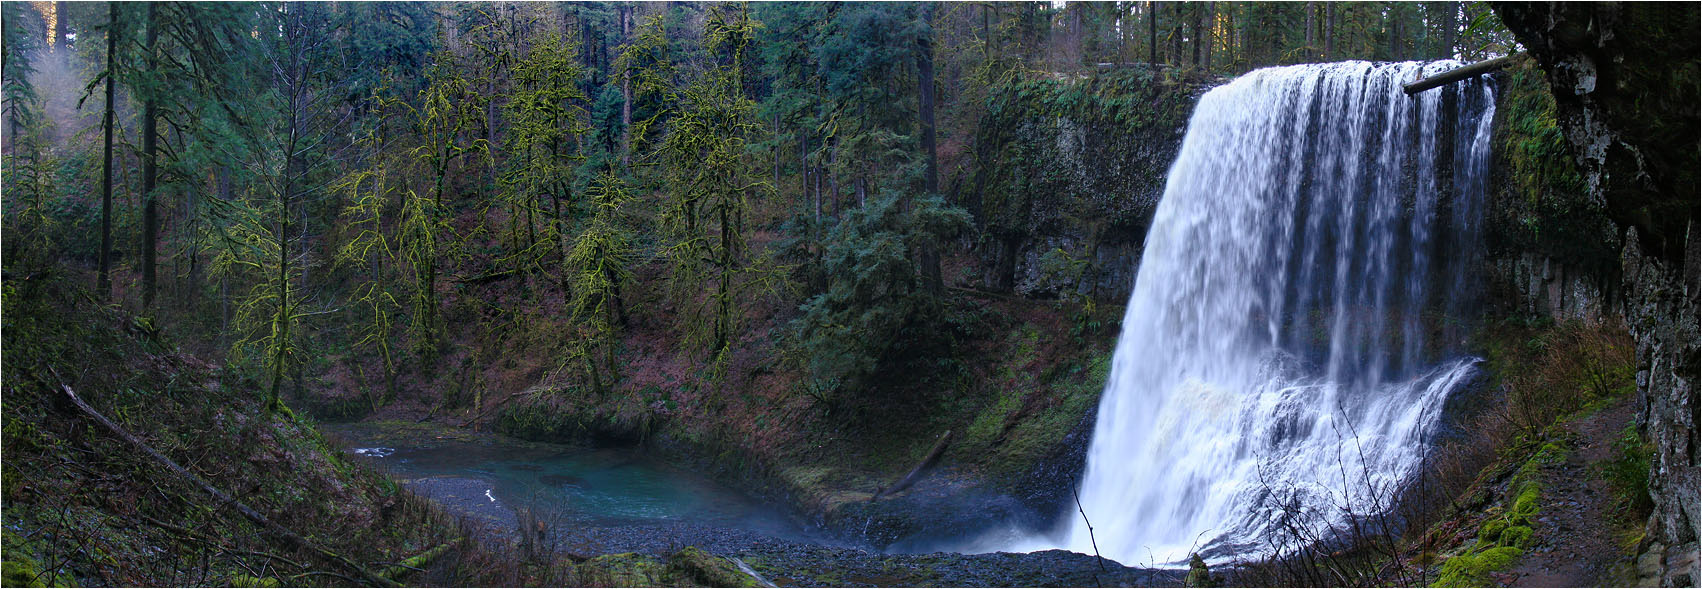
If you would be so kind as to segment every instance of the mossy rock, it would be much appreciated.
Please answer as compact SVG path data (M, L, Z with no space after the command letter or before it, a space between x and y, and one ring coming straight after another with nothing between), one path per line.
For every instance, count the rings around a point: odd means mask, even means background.
M1514 547L1522 549L1527 548L1530 543L1533 533L1532 527L1524 526L1511 526L1505 528L1499 535L1498 543L1502 546L1507 547Z
M666 573L669 577L670 584L680 586L729 587L757 587L758 585L752 577L739 570L726 559L712 555L692 546L688 546L669 557Z
M1523 553L1520 548L1503 546L1489 549L1479 553L1457 556L1446 561L1443 565L1438 578L1432 587L1483 587L1489 585L1489 572L1505 569L1515 559Z
M1517 517L1526 521L1540 511L1540 487L1534 483L1526 485L1519 490L1510 512L1510 519Z
M1480 529L1477 537L1481 543L1489 543L1497 541L1508 527L1508 522L1502 519L1492 519L1484 523Z
M1546 465L1550 466L1557 465L1564 463L1568 449L1561 443L1557 442L1550 442L1543 445L1532 459L1532 461L1540 465Z
M581 581L590 585L614 587L654 587L663 586L667 567L653 558L634 553L604 554L576 566L576 571Z

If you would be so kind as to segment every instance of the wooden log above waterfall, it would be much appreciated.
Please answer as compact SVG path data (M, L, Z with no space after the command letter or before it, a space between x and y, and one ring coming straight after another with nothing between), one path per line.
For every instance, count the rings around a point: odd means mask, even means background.
M1403 86L1404 93L1409 95L1460 81L1502 68L1512 63L1517 55L1511 55L1478 62L1408 83Z

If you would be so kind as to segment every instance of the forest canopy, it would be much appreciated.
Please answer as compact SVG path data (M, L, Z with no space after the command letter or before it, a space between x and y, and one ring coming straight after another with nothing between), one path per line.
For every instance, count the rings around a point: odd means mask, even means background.
M343 356L364 358L381 404L397 394L397 377L484 349L456 326L477 323L486 335L545 318L562 331L540 344L566 377L600 393L621 379L620 335L636 321L666 323L683 351L718 375L736 347L757 337L749 307L774 308L785 323L776 340L823 397L872 385L884 370L953 349L960 317L947 300L964 284L962 262L1005 239L996 204L972 178L988 163L978 131L1003 102L1052 82L1122 72L1167 84L1207 82L1265 66L1328 60L1476 59L1509 53L1513 43L1484 4L1452 2L530 3L132 3L4 3L5 254L10 265L64 260L84 272L97 296L189 333L256 378L270 403ZM1080 273L1083 260L1048 257L1049 267Z

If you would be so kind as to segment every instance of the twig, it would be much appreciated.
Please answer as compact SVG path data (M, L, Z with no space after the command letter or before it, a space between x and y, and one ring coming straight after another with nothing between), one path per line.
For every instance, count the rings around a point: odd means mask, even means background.
M306 569L306 566L285 557L270 553L236 548L224 545L210 537L194 530L170 524L143 514L138 514L142 519L156 526L211 546L223 552L251 556L280 561L298 569Z
M1090 537L1090 541L1093 547L1096 559L1100 569L1103 573L1107 571L1103 559L1098 550L1095 536L1091 525L1079 500L1079 493L1076 488L1072 485L1072 495L1087 527Z
M353 584L357 583L360 581L337 573L326 571L310 571L291 576L290 579L293 581L312 576L329 576L338 578Z

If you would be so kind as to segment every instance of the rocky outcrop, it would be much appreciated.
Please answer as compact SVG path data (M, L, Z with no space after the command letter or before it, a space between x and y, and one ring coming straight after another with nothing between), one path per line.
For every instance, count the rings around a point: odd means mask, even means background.
M1694 5L1643 3L1498 3L1494 9L1541 65L1557 104L1557 119L1572 150L1587 189L1625 233L1621 259L1623 316L1637 342L1640 426L1657 447L1649 483L1656 507L1649 523L1640 566L1665 586L1693 586L1699 582L1697 521L1702 501L1698 489L1698 230L1698 99L1699 15Z
M1164 188L1167 172L1178 151L1195 102L1214 80L1191 78L1171 69L1154 70L1141 66L1073 78L1045 77L1011 82L993 90L976 134L972 167L952 188L984 230L977 286L1040 298L1070 292L1120 304L1131 291L1146 231Z
M1649 488L1656 507L1647 528L1642 561L1658 553L1662 586L1696 586L1702 579L1698 572L1698 510L1702 508L1698 472L1698 360L1699 350L1698 295L1697 238L1693 231L1687 246L1690 253L1681 271L1660 258L1643 253L1636 228L1629 230L1623 264L1627 323L1637 343L1637 385L1642 405L1638 421L1656 448Z

